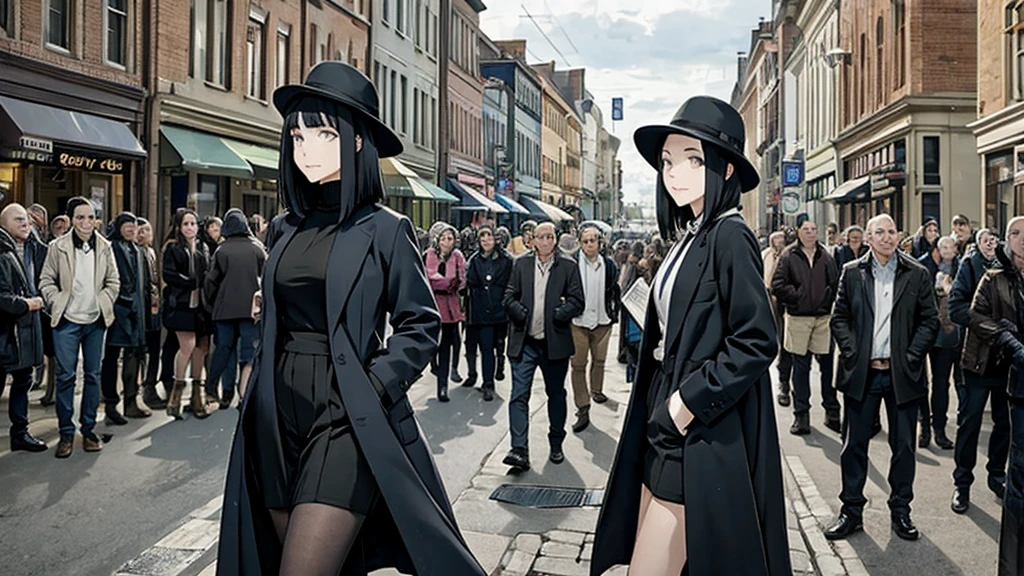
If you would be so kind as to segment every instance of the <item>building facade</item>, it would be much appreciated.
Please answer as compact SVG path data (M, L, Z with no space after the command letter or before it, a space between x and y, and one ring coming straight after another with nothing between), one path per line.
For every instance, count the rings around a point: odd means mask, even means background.
M290 83L301 83L311 66L326 60L343 60L366 72L369 59L369 2L345 0L319 4L304 0L282 0L278 2L231 3L218 0L160 0L153 3L157 12L154 22L153 87L149 110L150 117L149 136L151 154L160 161L151 163L149 188L160 191L151 201L150 212L162 224L177 207L188 206L204 217L223 214L228 207L241 207L248 215L259 213L269 218L278 212L276 183L282 119L270 101L275 88Z
M882 211L893 216L899 229L914 234L926 217L937 217L944 233L953 214L962 213L975 221L981 216L977 199L980 178L975 137L968 125L976 118L977 52L977 3L973 0L874 0L861 4L842 3L839 16L839 36L844 62L840 76L840 131L835 140L839 182L846 183L838 212L839 225L861 224Z
M486 78L492 78L511 88L514 98L510 111L508 147L506 151L507 161L510 165L510 184L507 189L514 198L524 195L537 199L541 198L541 185L542 97L540 81L536 74L525 62L526 40L514 40L494 43L501 51L501 58L481 61L481 74Z
M761 235L766 235L770 229L774 229L780 218L779 213L781 200L771 182L765 180L765 158L762 144L766 139L766 129L772 125L768 122L762 94L778 80L772 80L777 68L775 55L766 49L772 41L771 23L763 22L751 31L751 42L749 52L738 57L738 81L734 90L732 103L744 120L745 132L745 155L759 171L761 182L759 188L746 194L741 205L741 211L748 225Z
M1024 53L1024 2L980 0L978 4L978 29L977 119L969 126L974 132L981 176L980 180L981 190L978 212L981 226L1005 230L1009 219L1024 212L1024 61L1019 56Z
M139 210L147 194L144 178L148 154L141 140L145 129L144 72L150 47L145 40L145 24L149 3L132 0L112 0L108 2L25 0L18 2L0 2L0 194L0 207L12 202L43 205L51 215L63 212L70 197L85 196L94 202L100 219L106 221L124 209Z
M542 164L542 201L564 208L579 208L581 200L580 181L581 122L574 107L560 91L554 79L555 69L554 62L532 65L538 73L542 92L542 140L541 144Z
M493 190L488 190L485 176L483 156L483 79L480 74L478 37L482 34L479 27L480 12L487 8L480 0L452 0L450 19L447 104L448 108L448 151L449 165L445 167L450 181L454 181L453 191L458 192L460 186L469 186L471 190L493 197Z

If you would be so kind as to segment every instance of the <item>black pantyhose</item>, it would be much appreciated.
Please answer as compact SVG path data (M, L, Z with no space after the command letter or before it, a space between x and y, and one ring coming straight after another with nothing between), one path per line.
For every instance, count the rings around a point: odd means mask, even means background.
M365 517L347 510L324 504L308 503L296 505L290 514L277 510L270 511L279 537L282 533L281 525L285 525L280 576L337 576L341 571L348 554L358 535Z

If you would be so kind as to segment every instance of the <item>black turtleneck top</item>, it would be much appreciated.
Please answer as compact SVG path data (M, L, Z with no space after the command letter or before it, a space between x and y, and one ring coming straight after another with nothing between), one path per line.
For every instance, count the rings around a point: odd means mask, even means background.
M283 332L315 332L324 334L328 332L326 297L326 274L335 228L339 224L341 184L338 180L320 188L321 196L299 226L294 236L285 248L276 271L275 290L279 324Z

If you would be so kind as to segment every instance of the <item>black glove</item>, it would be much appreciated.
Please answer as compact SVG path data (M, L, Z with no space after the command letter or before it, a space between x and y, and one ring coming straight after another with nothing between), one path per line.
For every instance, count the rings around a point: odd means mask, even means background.
M1009 332L1005 331L1001 332L997 340L997 344L1003 348L1007 354L1011 356L1015 366L1024 367L1024 344Z

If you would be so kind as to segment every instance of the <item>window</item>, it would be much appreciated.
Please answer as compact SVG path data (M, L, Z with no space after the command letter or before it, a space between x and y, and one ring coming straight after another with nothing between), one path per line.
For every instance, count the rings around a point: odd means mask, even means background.
M390 0L383 0L382 13L382 19L385 24L390 20Z
M1018 0L1007 7L1006 18L1006 33L1009 37L1011 58L1011 69L1007 75L1014 100L1024 100L1024 2Z
M413 90L413 140L414 144L420 144L420 127L419 122L421 114L420 107L420 101L419 90L414 87Z
M388 87L388 70L386 66L381 66L381 73L379 89L380 97L380 114L384 123L390 125L390 119L388 113L387 103Z
M883 101L884 84L883 79L883 61L884 33L883 18L878 17L876 27L876 89L877 93L876 100L880 105Z
M401 123L400 131L403 135L408 133L408 83L406 75L402 75L400 84L401 88Z
M121 66L126 66L127 60L127 36L128 32L127 25L127 0L107 0L106 22L107 62Z
M396 23L396 30L404 34L406 30L405 21L406 12L405 7L405 0L396 0L396 13L395 17Z
M247 96L260 100L265 100L264 65L265 61L264 38L264 22L250 14L246 34L247 88Z
M414 11L414 42L416 47L421 47L422 34L421 31L421 22L422 0L416 0Z
M70 51L70 41L72 26L73 0L48 0L46 40L48 44Z
M279 24L277 35L275 78L275 82L277 87L287 84L289 75L290 63L290 25L283 24Z
M396 112L396 96L397 72L393 70L390 73L390 85L389 104L390 110L389 114L391 127L394 128L397 121Z
M430 129L429 134L431 135L430 144L431 149L435 148L437 144L437 135L437 102L436 97L431 97L430 122Z
M905 84L906 74L906 29L905 0L893 0L893 18L895 34L895 62L897 71L894 75L894 83L896 88L900 88Z
M942 222L941 213L941 196L940 192L922 192L921 195L922 219L927 218L935 218L937 221Z
M937 185L941 184L940 168L940 140L938 136L925 136L923 139L923 161L924 185Z
M14 0L0 0L0 30L4 31L7 36L13 36L13 6Z
M859 80L859 114L863 115L865 111L866 92L865 87L867 74L866 67L866 36L863 32L860 36L860 64L858 72Z
M228 55L228 0L210 0L213 26L211 32L210 42L213 46L208 71L207 80L221 86L227 86Z
M381 90L380 81L380 72L381 66L379 62L375 60L374 65L373 82L379 94Z

